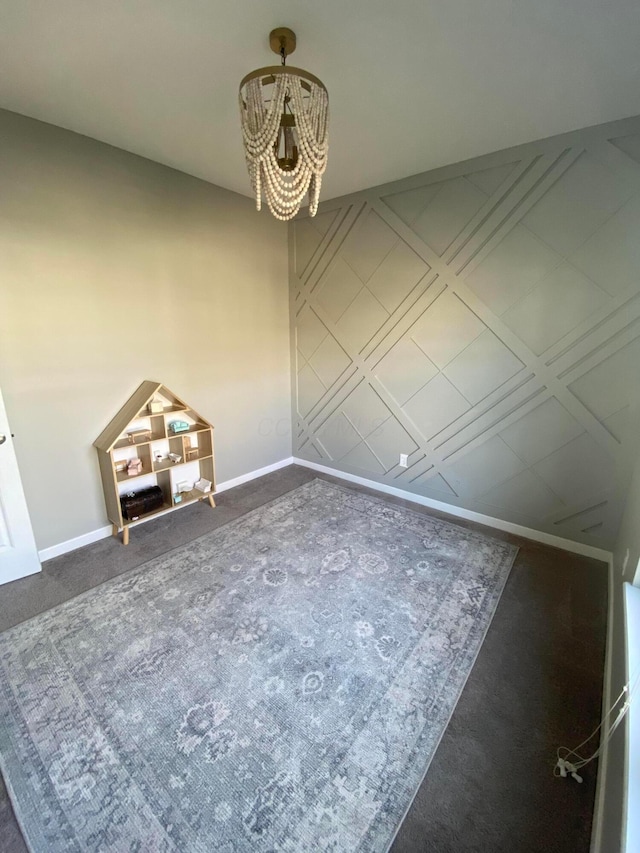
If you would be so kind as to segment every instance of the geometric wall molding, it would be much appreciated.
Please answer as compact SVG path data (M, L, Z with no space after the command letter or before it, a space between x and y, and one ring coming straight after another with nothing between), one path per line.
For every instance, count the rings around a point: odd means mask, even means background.
M323 204L316 218L299 217L290 224L290 271L295 429L293 454L306 460L555 535L609 550L615 538L640 428L640 119L629 119L496 153ZM408 468L398 466L400 452L408 454Z

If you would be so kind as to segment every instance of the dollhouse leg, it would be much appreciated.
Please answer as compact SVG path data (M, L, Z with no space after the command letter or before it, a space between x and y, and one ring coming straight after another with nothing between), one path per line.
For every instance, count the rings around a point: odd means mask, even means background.
M208 497L209 503L212 508L216 508L214 507L216 506L214 498L212 494L211 493Z
M124 546L125 544L125 546L129 544L129 529L126 525L123 529L122 540Z
M115 537L117 537L119 530L118 526L116 524L112 524L112 535Z

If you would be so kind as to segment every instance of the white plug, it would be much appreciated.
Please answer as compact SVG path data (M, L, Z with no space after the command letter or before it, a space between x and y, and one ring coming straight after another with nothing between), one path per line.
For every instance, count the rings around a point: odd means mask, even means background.
M577 773L577 769L575 765L565 759L559 758L556 767L559 769L561 778L565 778L569 775L580 784L584 779Z

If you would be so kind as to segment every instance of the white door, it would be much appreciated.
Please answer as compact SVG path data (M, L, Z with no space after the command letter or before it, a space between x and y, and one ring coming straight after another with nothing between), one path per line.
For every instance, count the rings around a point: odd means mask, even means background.
M0 391L0 584L40 571L41 567L31 525L4 403Z

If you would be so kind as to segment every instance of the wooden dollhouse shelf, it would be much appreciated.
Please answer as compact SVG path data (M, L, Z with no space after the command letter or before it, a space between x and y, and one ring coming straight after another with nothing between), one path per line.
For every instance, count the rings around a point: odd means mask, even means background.
M159 508L148 513L142 514L138 518L131 520L124 519L123 524L125 528L131 527L152 517L160 515L177 508L199 501L207 500L211 503L213 499L212 492L203 493L198 490L194 489L189 492L182 493L182 499L180 503L176 504L164 504ZM215 502L211 505L215 506Z
M179 406L165 406L160 414L174 414L182 412L189 411L185 407Z
M137 524L138 523L146 520L152 517L165 513L174 508L174 505L163 503L163 505L157 509L150 512L141 514L139 517L131 520L123 519L123 526L125 529ZM177 508L176 504L175 508Z
M125 449L129 448L138 447L156 442L164 439L171 438L202 432L206 432L211 430L212 426L202 423L195 423L187 429L180 432L174 433L168 428L162 433L156 431L152 432L151 437L142 441L130 441L126 436L119 439L113 447L113 450ZM180 411L187 412L193 410L182 410ZM157 414L152 417L162 417ZM175 415L175 412L170 413Z
M130 527L149 518L206 499L214 508L215 474L213 439L213 426L168 389L160 383L145 380L109 424L94 443L97 450L108 516L113 526L114 536L122 531L123 544L128 544ZM162 489L163 505L132 520L123 518L120 497L130 491L136 491L136 482L145 477L144 486L155 485ZM178 473L182 466L197 464L198 476L194 479L205 479L212 483L211 491L204 493L198 490L181 493L181 500L176 504ZM139 474L129 476L126 470L115 470L133 458L139 458L143 467ZM188 429L175 433L168 426L172 420L182 420L189 424ZM131 441L126 433L133 430L146 430L149 436L143 435L144 440ZM150 411L151 401L162 403L162 411ZM180 462L175 462L167 457L168 452L180 457ZM154 458L155 454L163 456L159 461ZM126 483L131 483L131 489L126 489Z
M150 439L146 439L143 441L135 441L131 442L128 438L122 438L116 442L113 448L115 450L139 447L167 438L165 434L160 434L154 433Z
M196 423L189 427L189 429L185 430L175 433L168 429L167 432L167 437L174 438L181 436L210 430L212 428L210 426L200 423Z
M201 459L209 459L213 457L210 453L202 456L192 456L188 459L183 459L183 461L179 463L174 463L173 461L165 460L159 463L154 461L153 465L153 472L160 472L179 468L184 465L190 462L197 461ZM125 479L136 479L133 477L127 478L125 474ZM146 473L151 473L142 471L144 473L137 476L142 476Z

